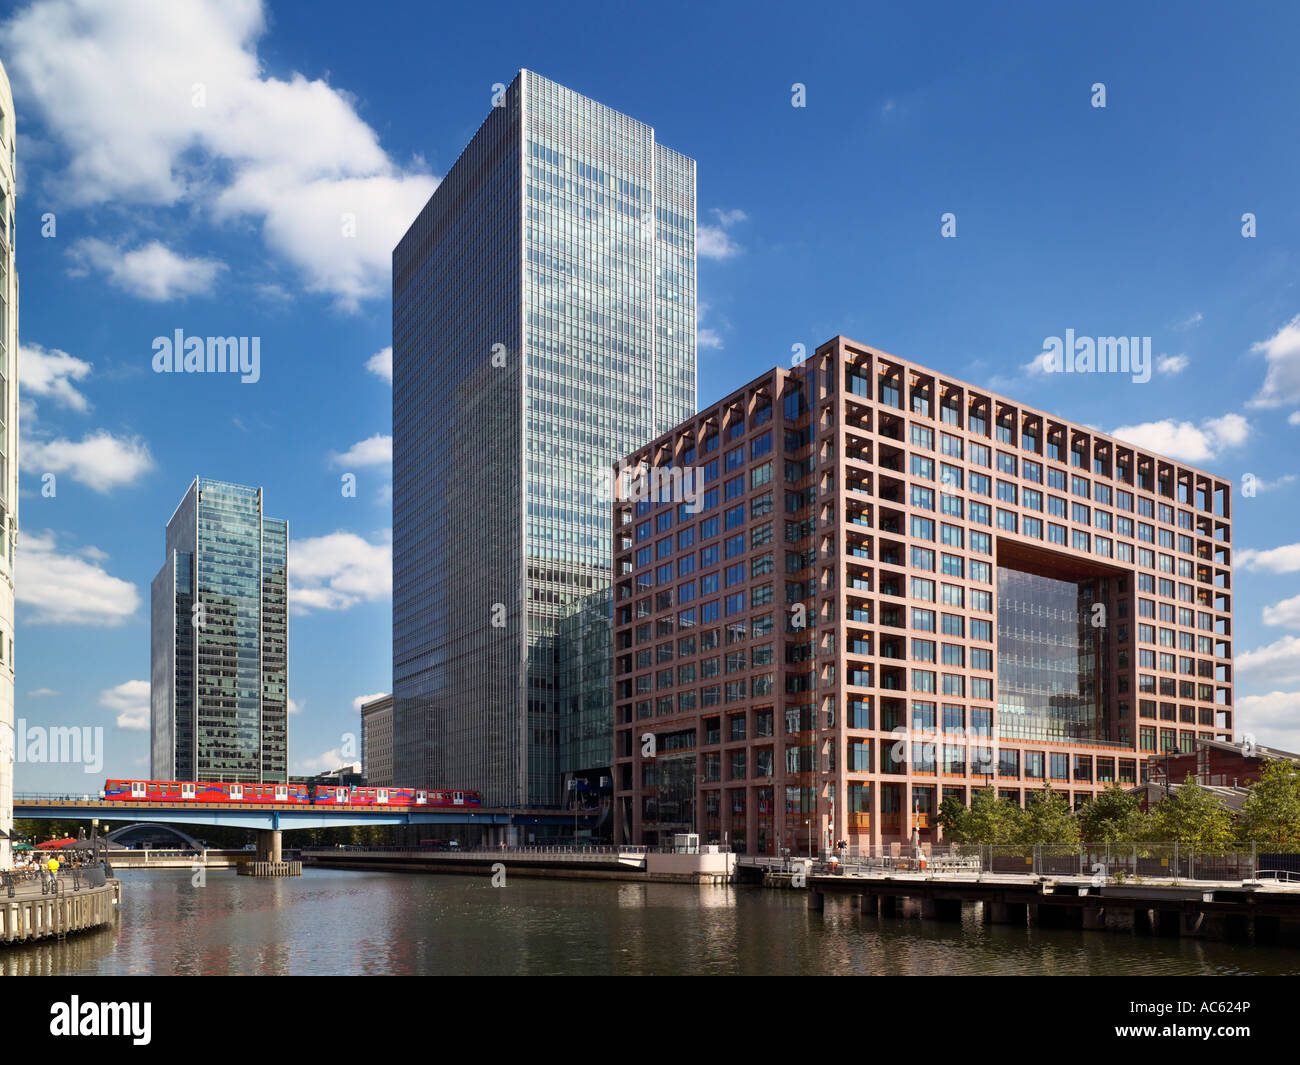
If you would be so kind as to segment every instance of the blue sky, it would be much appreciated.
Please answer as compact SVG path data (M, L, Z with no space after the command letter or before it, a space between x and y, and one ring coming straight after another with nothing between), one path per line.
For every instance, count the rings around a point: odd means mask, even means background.
M14 85L18 131L23 421L17 715L29 724L105 728L107 770L135 775L147 770L148 587L162 560L163 526L195 474L264 486L267 512L291 522L291 769L321 769L357 729L356 698L390 690L389 479L390 387L381 370L390 338L389 251L488 111L493 87L526 66L656 127L658 139L698 160L701 404L838 332L1234 478L1256 477L1260 491L1234 500L1238 727L1264 741L1300 749L1300 535L1295 528L1300 398L1300 204L1295 195L1300 80L1292 56L1300 13L1274 4L1145 13L1131 5L1002 5L990 13L941 4L845 15L840 5L728 4L450 6L418 4L297 3L38 0L11 7L0 27L0 55ZM1062 376L1036 368L1045 336L1150 336L1162 368L1144 385L1120 375ZM152 373L153 337L185 333L261 337L261 380ZM98 778L68 765L18 766L17 790L85 789ZM357 475L355 499L339 491L344 472ZM940 235L946 212L955 215L956 237ZM795 83L805 86L806 107L791 106Z

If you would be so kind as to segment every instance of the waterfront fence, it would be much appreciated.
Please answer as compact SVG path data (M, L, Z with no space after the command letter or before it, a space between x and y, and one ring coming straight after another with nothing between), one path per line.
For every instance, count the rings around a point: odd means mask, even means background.
M1237 882L1262 878L1300 882L1300 853L1281 853L1262 849L1258 843L1243 843L1207 848L1196 848L1174 842L1143 843L1043 844L923 844L918 848L906 843L852 846L833 855L824 854L814 867L817 872L832 871L875 873L885 871L922 871L936 873L1010 874L1092 878L1099 883L1139 879L1169 879Z

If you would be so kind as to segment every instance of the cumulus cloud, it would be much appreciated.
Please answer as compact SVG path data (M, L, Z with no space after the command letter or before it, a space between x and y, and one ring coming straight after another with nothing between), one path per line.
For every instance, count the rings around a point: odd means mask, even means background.
M341 468L392 465L392 439L390 435L376 434L371 437L360 441L344 452L331 454L331 464Z
M344 756L339 748L334 748L314 757L308 757L297 761L296 766L299 772L303 774L315 774L354 764L353 760Z
M33 698L41 698L54 696L60 693L56 690L46 687L42 687L29 691L27 695Z
M305 700L301 701L289 697L287 700L287 713L291 715L300 714L305 707Z
M135 731L148 730L150 723L150 682L142 680L131 680L101 691L98 698L99 705L118 711L116 722L119 728Z
M46 349L36 344L19 344L19 369L22 394L51 399L60 406L80 412L87 412L90 406L87 398L72 384L86 378L92 370L92 364L58 349Z
M71 276L86 276L92 269L104 275L110 284L127 293L149 301L162 302L185 296L210 294L218 274L226 267L218 261L199 257L189 258L176 253L157 240L127 252L118 246L95 238L87 238L73 245L68 253L75 264L70 271Z
M1220 417L1204 419L1199 423L1171 419L1121 426L1113 430L1111 435L1134 445L1189 462L1198 463L1215 459L1225 450L1239 446L1249 437L1250 425L1240 414L1230 413Z
M1300 571L1300 542L1265 550L1245 549L1236 553L1235 564L1238 569L1276 573L1286 573Z
M353 533L337 532L320 537L291 541L289 551L289 597L291 612L304 615L312 610L344 610L363 602L377 601L391 596L392 533L388 530L382 543L372 543Z
M1300 637L1286 636L1271 644L1238 655L1234 663L1237 680L1251 685L1300 683Z
M1267 364L1266 376L1258 394L1250 401L1249 406L1266 408L1293 404L1300 401L1300 315L1297 315L1266 340L1253 344L1250 351L1263 353Z
M360 712L362 706L374 700L389 695L385 692L380 692L367 695L362 695L354 698L352 704L354 711Z
M0 27L0 42L16 92L42 123L61 167L45 184L46 192L74 205L118 204L184 208L213 222L250 226L299 273L308 289L330 295L344 308L387 292L393 247L437 185L420 161L401 166L386 154L375 131L359 116L354 98L325 80L294 73L283 79L265 74L257 46L267 27L262 0L191 0L185 3L158 3L154 0L35 0Z
M21 443L22 465L27 472L40 473L68 474L75 481L102 494L133 483L154 467L154 461L146 444L137 437L118 437L103 429L84 435L79 442L63 438L43 439L31 437L24 438Z
M1300 594L1272 605L1266 605L1262 612L1262 619L1267 625L1291 628L1300 628Z
M748 217L742 209L724 210L714 208L711 212L716 220L716 224L697 225L696 248L698 258L727 259L739 254L742 249L732 238L730 231L737 223L747 221Z
M1238 737L1248 732L1254 735L1257 743L1291 751L1300 750L1300 691L1274 691L1261 695L1238 697L1235 706L1235 730Z
M19 542L16 557L15 597L34 612L27 620L32 624L64 624L109 627L120 625L132 617L140 606L140 596L133 583L110 575L99 564L105 556L92 550L70 553L59 553L55 534L48 530L43 533L26 533Z
M1159 374L1175 375L1182 372L1189 364L1188 358L1182 354L1175 355L1161 354L1156 361L1156 369Z
M393 376L392 363L392 347L388 346L373 355L367 360L366 369L370 372L383 379L391 385Z

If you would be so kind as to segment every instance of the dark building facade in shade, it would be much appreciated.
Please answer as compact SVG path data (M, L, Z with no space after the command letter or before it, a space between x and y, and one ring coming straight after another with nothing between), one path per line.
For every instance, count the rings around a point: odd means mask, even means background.
M262 515L262 490L197 477L166 525L166 559L151 587L151 776L155 779L250 783L287 783L287 521Z
M648 480L629 480L614 503L613 679L616 838L644 844L687 831L750 853L809 852L843 841L859 846L936 837L938 805L950 794L967 803L986 785L1021 805L1048 781L1077 805L1112 782L1132 787L1147 779L1152 753L1196 751L1197 742L1233 737L1230 481L839 336L794 369L775 369L629 455L625 466L700 471L695 500L647 491Z
M695 407L695 162L656 143L654 129L528 71L520 71L394 251L393 354L393 698L393 776L397 784L477 789L489 806L560 805L570 779L609 775L608 685L598 696L568 697L566 633L595 648L591 602L609 589L609 468L619 457L686 417ZM603 737L588 735L604 706Z

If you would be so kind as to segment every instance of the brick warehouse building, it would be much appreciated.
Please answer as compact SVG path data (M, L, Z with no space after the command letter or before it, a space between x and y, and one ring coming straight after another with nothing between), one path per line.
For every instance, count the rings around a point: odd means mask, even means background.
M1194 750L1197 737L1232 739L1230 482L838 336L794 369L776 368L632 453L622 466L656 475L623 479L614 499L614 706L616 839L651 844L683 831L754 854L910 840L935 841L939 802L990 785L1020 804L1047 779L1076 805L1110 783L1135 784L1146 777L1150 753ZM670 479L694 468L701 483L681 482L673 499Z

